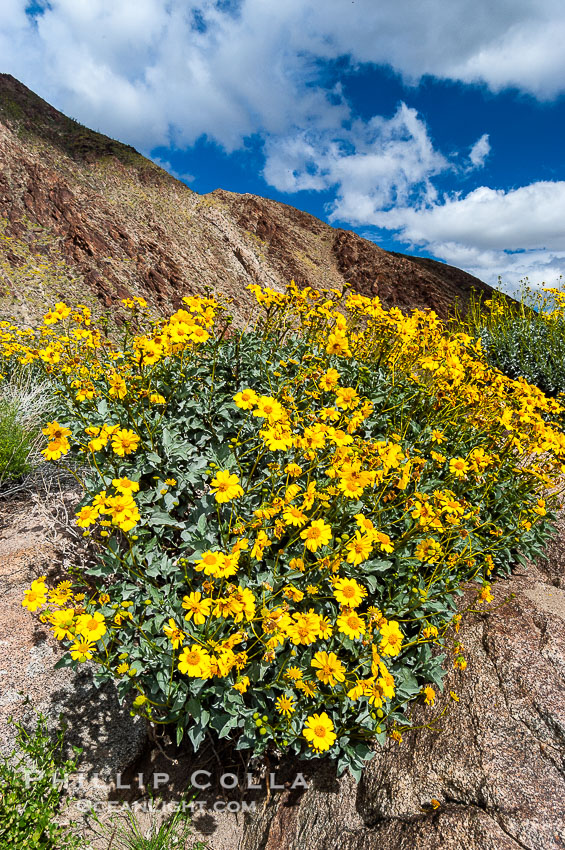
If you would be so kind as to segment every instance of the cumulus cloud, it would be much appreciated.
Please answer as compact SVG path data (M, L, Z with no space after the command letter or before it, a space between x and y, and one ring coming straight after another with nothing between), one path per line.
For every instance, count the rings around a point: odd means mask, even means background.
M489 135L485 133L475 143L472 147L469 156L469 158L473 167L478 168L482 167L491 150L489 139Z
M431 201L436 197L430 177L451 167L448 161L434 148L425 125L415 110L402 103L393 117L389 120L377 115L367 122L354 121L348 129L341 128L338 133L302 132L282 138L270 139L266 145L265 179L279 190L289 192L332 189L337 195L329 219L368 224L377 210L387 209L395 205L404 205L415 198Z
M533 283L554 282L565 268L565 181L539 181L529 185L505 191L482 186L464 196L454 195L418 208L399 207L389 210L374 210L371 223L375 226L392 230L406 243L422 248L450 263L464 268L490 283L496 283L498 274L510 285L515 285L519 279L528 276Z
M43 14L26 15L29 0L4 0L0 6L0 52L4 68L77 119L146 149L165 144L189 145L204 134L232 150L252 133L283 135L293 128L320 130L339 127L348 114L347 106L320 85L320 62L347 57L353 67L360 63L388 65L414 85L426 74L445 79L484 83L495 91L511 85L542 98L550 98L565 90L565 53L561 47L565 33L565 6L561 0L470 0L380 3L364 0L344 5L343 0L308 3L298 0L141 0L38 0Z

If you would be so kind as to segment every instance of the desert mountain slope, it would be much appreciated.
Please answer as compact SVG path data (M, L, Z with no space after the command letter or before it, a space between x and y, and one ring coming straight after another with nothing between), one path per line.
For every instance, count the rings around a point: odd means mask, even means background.
M175 308L184 294L203 292L208 286L231 297L237 315L248 315L252 301L245 287L250 283L267 284L281 291L291 278L304 285L339 287L348 282L365 295L378 294L386 306L430 307L445 317L457 299L464 308L472 287L490 293L490 287L465 272L437 262L387 252L350 231L333 228L314 217L289 206L250 194L240 195L219 189L204 196L196 193L131 148L85 128L60 113L12 77L0 74L0 316L31 321L55 300L63 298L109 307L121 298L141 294L160 312Z

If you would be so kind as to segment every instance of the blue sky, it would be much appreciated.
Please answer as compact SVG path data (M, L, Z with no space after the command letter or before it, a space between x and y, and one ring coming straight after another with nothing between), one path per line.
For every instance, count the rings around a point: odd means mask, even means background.
M500 275L506 288L513 288L527 275L533 284L554 283L565 268L565 4L560 0L347 0L121 0L1 0L0 11L0 69L15 76L61 110L91 127L134 145L202 194L218 188L263 195L299 207L337 226L353 229L387 249L434 257L465 269L492 284Z

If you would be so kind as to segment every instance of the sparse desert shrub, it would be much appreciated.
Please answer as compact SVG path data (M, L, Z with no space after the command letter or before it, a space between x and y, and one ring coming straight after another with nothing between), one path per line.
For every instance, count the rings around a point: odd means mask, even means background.
M7 756L0 756L0 847L12 850L59 850L63 847L77 850L84 845L73 826L64 826L58 822L61 806L62 790L68 777L76 770L76 761L62 757L64 732L60 730L53 738L47 730L45 718L39 714L35 729L29 731L20 723L14 723L16 731L16 748Z
M536 389L491 370L481 358L480 348L467 334L449 334L434 313L415 311L410 317L357 294L301 290L293 285L283 294L252 286L263 313L252 329L234 332L213 298L189 297L174 315L133 335L126 327L121 347L113 346L91 322L88 309L56 305L32 340L4 341L10 357L41 364L54 381L68 412L45 426L45 457L59 464L75 455L89 465L85 496L76 519L98 556L77 587L66 581L50 589L43 578L33 583L22 604L39 614L69 650L62 663L98 662L100 679L117 678L120 695L134 689L136 709L155 723L175 723L179 742L186 733L197 750L209 727L259 756L273 747L309 758L328 753L358 776L375 740L400 739L414 699L432 705L448 663L466 669L454 600L465 582L478 582L478 604L490 601L490 579L509 571L518 554L537 555L551 530L553 499L546 494L565 461L565 436L550 423L563 408ZM142 300L127 301L137 320Z

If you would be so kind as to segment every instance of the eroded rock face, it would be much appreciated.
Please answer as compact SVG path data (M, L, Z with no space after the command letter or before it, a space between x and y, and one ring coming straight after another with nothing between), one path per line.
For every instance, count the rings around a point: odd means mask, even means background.
M217 190L202 197L130 148L89 130L68 119L12 77L0 73L0 221L7 240L0 239L0 318L23 319L30 323L57 300L89 301L89 306L109 307L132 295L143 296L160 313L178 308L181 297L210 290L229 296L236 319L244 320L256 307L247 285L258 283L282 291L292 278L300 285L341 289L346 282L367 296L379 295L385 306L432 308L442 316L449 314L456 299L465 307L471 287L490 293L490 287L462 271L431 260L423 264L409 257L392 254L348 231L338 230L295 208L268 199ZM23 241L29 248L31 260L26 274L11 238ZM54 276L44 264L60 270Z
M450 704L448 711L435 728L425 728L406 736L400 747L391 741L369 764L358 787L349 776L337 780L330 764L313 773L310 787L298 799L292 790L272 799L261 814L248 817L238 850L367 850L378 847L397 850L556 850L565 846L565 591L559 587L564 577L556 574L556 552L562 551L563 538L550 548L550 561L497 584L494 607L512 593L516 595L489 615L470 615L460 632L470 662L466 673L451 672L440 705ZM419 707L415 718L426 724L440 712ZM460 698L456 703L446 693L452 688ZM434 798L442 804L435 811L430 804Z

